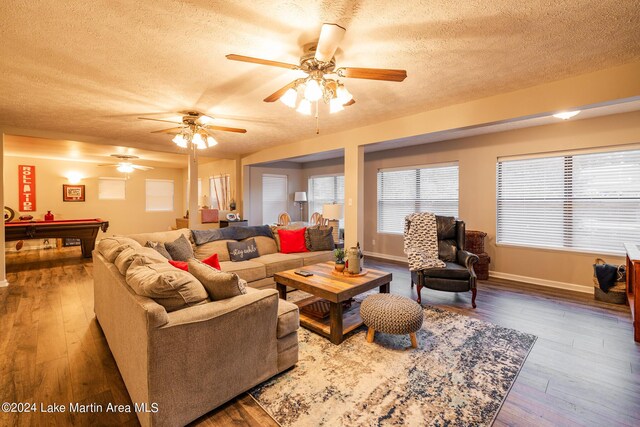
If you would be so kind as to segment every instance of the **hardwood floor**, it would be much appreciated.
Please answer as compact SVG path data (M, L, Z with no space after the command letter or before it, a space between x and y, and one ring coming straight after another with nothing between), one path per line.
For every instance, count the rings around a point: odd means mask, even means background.
M423 289L423 302L483 320L538 335L538 339L498 416L495 425L598 425L640 425L640 346L633 341L629 308L596 302L588 295L518 284L491 282L480 282L476 310L470 307L470 293L456 295ZM130 399L93 312L92 262L80 257L80 248L64 248L7 254L7 270L10 287L0 289L0 401L37 403L39 411L32 413L0 413L0 425L138 425L136 414L90 413L40 413L40 404L97 403L131 404ZM194 425L221 426L277 426L250 397L243 395L196 421ZM407 268L399 264L369 260L368 266L390 271L395 275L390 292L416 297L415 290L410 289Z

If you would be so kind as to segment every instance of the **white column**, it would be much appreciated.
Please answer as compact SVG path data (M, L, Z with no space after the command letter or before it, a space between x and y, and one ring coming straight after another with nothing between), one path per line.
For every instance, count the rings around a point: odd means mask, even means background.
M187 204L189 212L189 220L188 224L190 229L197 229L200 223L198 207L198 176L197 149L194 145L190 144L189 150L188 167L187 199Z
M344 157L345 197L344 215L345 225L344 239L345 249L354 246L359 242L362 248L363 245L364 227L364 221L363 217L364 211L364 146L349 146L345 148Z
M3 221L3 225L0 229L0 241L2 244L2 249L0 257L0 287L4 287L8 286L8 282L6 279L5 250L5 237L4 218ZM4 208L4 156L3 152L4 148L4 133L0 133L0 159L2 159L2 166L0 170L0 203Z

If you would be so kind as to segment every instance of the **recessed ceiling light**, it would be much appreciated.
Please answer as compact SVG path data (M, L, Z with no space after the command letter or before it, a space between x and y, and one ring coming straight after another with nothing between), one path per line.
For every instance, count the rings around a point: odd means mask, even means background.
M558 118L563 120L567 120L579 114L581 110L577 110L575 111L562 112L555 114L553 114L553 117Z

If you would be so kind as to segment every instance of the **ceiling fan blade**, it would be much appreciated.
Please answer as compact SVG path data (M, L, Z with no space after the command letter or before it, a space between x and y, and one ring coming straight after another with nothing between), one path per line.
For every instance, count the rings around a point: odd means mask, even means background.
M354 78L389 81L402 82L407 77L406 70L385 69L365 68L360 68L344 67L336 70L336 73L340 76L348 78Z
M98 164L98 166L103 167L116 167L119 165L117 164L111 163L109 164Z
M322 27L319 40L316 48L315 59L322 62L330 62L344 36L346 29L336 24L325 23Z
M230 132L241 133L245 133L248 131L245 129L228 127L212 125L207 125L206 124L205 129L210 130L214 130Z
M347 107L352 105L356 103L356 102L352 97L352 99L347 102L348 103L343 104L344 107Z
M253 63L264 65L272 66L295 70L299 68L298 65L275 61L258 58L239 55L234 54L226 55L226 58L232 60Z
M182 124L182 122L176 121L167 120L150 118L142 117L138 117L138 119L145 120L155 121L171 123L178 124Z
M292 88L296 85L297 81L298 80L294 80L280 89L275 92L267 97L262 101L267 102L274 102L281 98L285 93L288 89Z
M163 130L153 131L150 133L164 133L175 134L180 132L184 127L174 127L176 128L163 129Z
M146 171L154 169L153 167L152 167L137 165L132 164L131 167L133 167L135 169L143 171Z

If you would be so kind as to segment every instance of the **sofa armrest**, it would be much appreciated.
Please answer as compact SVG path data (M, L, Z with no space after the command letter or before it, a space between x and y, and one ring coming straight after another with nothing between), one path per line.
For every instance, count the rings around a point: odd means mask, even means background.
M473 271L473 264L479 261L479 257L476 255L464 250L457 251L457 263L464 266L471 271Z
M198 305L168 313L168 322L161 328L168 328L193 323L203 322L211 320L250 305L255 304L259 301L266 300L269 306L273 305L277 313L278 299L278 292L274 289L264 289L252 291L232 298Z

